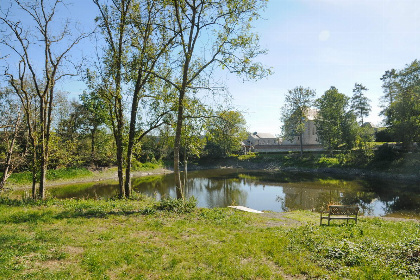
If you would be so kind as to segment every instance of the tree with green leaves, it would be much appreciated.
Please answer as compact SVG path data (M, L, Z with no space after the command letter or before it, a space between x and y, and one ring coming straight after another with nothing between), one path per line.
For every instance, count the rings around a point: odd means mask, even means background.
M131 193L131 163L134 147L142 136L138 137L137 124L139 103L146 99L152 99L151 104L157 99L163 101L161 89L155 91L154 83L156 78L153 74L158 73L164 76L168 74L167 66L168 60L168 51L173 45L178 34L173 27L173 20L167 10L167 1L147 0L143 1L131 0L121 0L110 3L98 0L93 0L101 13L97 20L107 43L106 51L103 60L103 73L99 91L107 102L111 118L111 122L117 147L117 160L120 197L129 197ZM151 125L148 129L143 129L140 135L144 135L164 123L164 117L170 110L164 111L155 116L156 118L150 121ZM130 109L129 120L125 120L124 110ZM124 107L123 98L129 100L127 108ZM126 148L125 161L125 182L124 179L124 148Z
M96 92L85 92L79 96L81 103L76 113L79 115L78 127L85 132L89 133L91 142L91 159L92 163L96 165L97 158L96 153L96 137L99 130L101 126L103 126L109 122L109 118L107 112L105 103Z
M218 112L216 117L209 119L208 124L208 129L206 137L207 139L206 149L208 154L212 156L217 156L226 157L233 153L241 150L241 142L248 136L246 125L246 121L242 114L237 111L230 110Z
M212 89L208 79L216 66L251 79L258 79L270 74L270 70L264 68L261 63L254 62L254 58L266 52L258 44L259 37L252 31L252 23L260 17L260 13L266 6L267 0L234 0L230 1L218 0L214 1L200 0L172 0L170 4L170 13L174 23L174 27L178 35L176 39L176 48L172 48L171 59L172 76L157 75L173 86L177 93L177 110L174 149L174 164L175 182L178 189L182 188L179 165L183 122L185 118L184 113L184 105L187 97L200 89Z
M285 97L285 104L282 108L282 113L281 120L283 123L282 130L283 134L283 138L292 141L298 135L300 140L301 156L303 153L303 134L305 130L308 119L308 112L316 94L314 90L300 86L293 89L294 90L289 90Z
M351 149L354 146L357 134L357 127L356 118L353 112L349 108L349 98L338 91L336 87L332 87L319 98L315 102L318 112L315 122L316 123L317 131L321 144L330 151L343 147L347 149Z
M385 71L384 75L380 78L382 82L382 87L384 92L384 96L381 98L383 110L381 111L381 115L383 115L387 118L390 113L388 110L395 99L395 97L398 91L398 79L397 70L393 69Z
M387 122L396 139L402 142L405 149L411 149L413 143L420 141L420 62L417 60L414 61L401 70L397 72L396 76L397 78L396 87L397 91L391 103L386 109Z
M354 111L356 115L360 118L360 125L362 126L364 123L364 117L368 117L370 110L371 112L370 100L365 96L363 92L368 90L366 87L361 84L355 83L355 86L353 90L353 95L351 99L351 107Z

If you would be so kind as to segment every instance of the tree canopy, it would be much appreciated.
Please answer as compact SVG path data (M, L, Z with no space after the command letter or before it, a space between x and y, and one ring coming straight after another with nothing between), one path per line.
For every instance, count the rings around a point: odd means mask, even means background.
M316 119L316 123L318 135L321 142L325 148L331 151L344 145L348 149L352 148L356 140L357 126L355 115L353 113L349 108L349 97L339 92L337 88L332 87L324 93L321 97L316 100L316 105L318 112Z
M300 86L293 89L294 90L289 90L285 97L285 104L282 108L282 115L281 119L283 123L282 130L284 138L291 141L298 135L300 140L301 154L303 153L303 139L302 139L306 124L308 120L307 115L314 98L316 94L315 91L309 88L304 88Z

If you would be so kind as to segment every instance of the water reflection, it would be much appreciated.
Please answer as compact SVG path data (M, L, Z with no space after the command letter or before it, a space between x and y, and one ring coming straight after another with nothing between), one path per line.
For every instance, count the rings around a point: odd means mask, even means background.
M193 196L197 198L199 207L225 207L233 204L245 206L260 210L283 211L302 209L311 210L318 210L331 203L359 205L365 215L383 216L399 212L403 212L412 215L420 215L420 189L417 183L407 184L368 180L321 176L315 176L311 174L287 173L272 173L268 172L225 169L189 172L184 192L187 197ZM159 199L163 197L176 197L176 190L173 173L169 175L134 178L132 182L134 191ZM116 194L116 184L93 184L89 186L85 185L84 191L77 191L73 185L75 192L64 191L53 193L56 197L109 197Z

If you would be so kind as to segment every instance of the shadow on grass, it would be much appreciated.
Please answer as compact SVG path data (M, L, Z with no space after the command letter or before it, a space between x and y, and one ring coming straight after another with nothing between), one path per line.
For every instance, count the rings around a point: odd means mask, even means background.
M27 223L50 222L53 220L69 219L74 218L104 218L111 215L119 215L124 216L137 214L142 215L150 215L157 212L156 205L154 205L140 209L121 209L125 206L122 202L118 202L119 207L111 204L116 201L103 202L105 201L84 200L62 201L53 199L49 200L38 200L28 199L24 200L4 198L0 198L0 206L6 206L5 214L0 216L0 222L7 223ZM14 213L9 212L16 210L8 207L16 207L19 209ZM136 208L134 205L129 208Z
M156 213L156 210L153 208L145 208L145 209L126 211L115 210L107 211L101 211L89 210L85 211L71 210L65 210L61 212L57 212L49 210L48 211L36 210L21 212L4 217L0 218L0 222L7 223L15 223L13 224L27 223L52 222L53 220L57 220L79 218L105 218L109 216L127 216L136 214L141 215L151 215Z

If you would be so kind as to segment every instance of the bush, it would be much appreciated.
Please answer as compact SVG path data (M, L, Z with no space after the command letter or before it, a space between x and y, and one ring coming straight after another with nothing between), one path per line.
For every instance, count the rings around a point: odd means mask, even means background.
M162 167L162 163L160 162L147 162L143 163L135 159L133 159L132 164L132 170L136 171L143 170L150 170L160 168Z
M256 156L256 153L250 152L250 153L238 156L238 160L242 161L256 158L257 154Z
M378 147L374 154L374 160L377 161L386 161L391 162L400 159L402 155L401 151L394 145L390 145L386 143Z
M155 206L157 210L162 210L170 212L181 213L188 213L193 211L196 207L197 202L195 198L193 197L188 198L190 199L185 200L181 199L169 198L164 198L160 201L158 202L156 206Z
M92 172L85 168L63 168L61 169L55 169L47 170L47 180L51 180L68 179L75 178L86 177L92 174Z
M338 158L327 157L323 155L318 161L318 163L320 166L327 167L338 166L339 164L340 163Z

